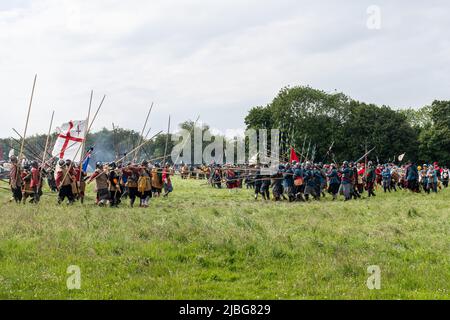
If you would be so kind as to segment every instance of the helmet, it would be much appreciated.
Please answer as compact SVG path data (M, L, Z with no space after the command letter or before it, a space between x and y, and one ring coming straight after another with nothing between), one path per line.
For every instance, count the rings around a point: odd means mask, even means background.
M14 155L13 154L10 158L11 163L17 163L18 161L17 157Z
M101 162L97 162L96 164L96 168L99 169L100 169L104 166L103 165Z
M67 163L63 160L59 160L58 164L59 164L60 167L64 167L66 164Z

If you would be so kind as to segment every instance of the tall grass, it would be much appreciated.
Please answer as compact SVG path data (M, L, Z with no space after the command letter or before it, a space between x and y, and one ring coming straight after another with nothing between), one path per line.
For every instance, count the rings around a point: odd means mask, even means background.
M174 179L175 191L168 199L153 199L148 209L130 208L124 202L119 209L95 207L91 192L86 205L57 206L55 196L44 196L40 205L18 205L7 202L10 194L0 190L0 298L9 299L327 299L450 299L450 189L436 195L412 194L404 191L388 194L379 191L377 198L346 202L331 202L329 197L322 202L298 203L254 201L251 191L243 189L236 192L213 189L199 182ZM71 264L81 268L81 290L67 290L66 281L70 275L66 271ZM381 267L381 290L369 290L366 284L370 264Z

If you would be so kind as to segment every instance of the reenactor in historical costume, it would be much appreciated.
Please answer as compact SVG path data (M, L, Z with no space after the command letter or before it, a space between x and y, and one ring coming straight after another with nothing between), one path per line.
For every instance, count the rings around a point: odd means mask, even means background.
M59 167L56 173L56 183L58 187L59 192L58 197L58 204L61 204L67 197L69 204L73 204L74 200L74 197L72 189L73 176L70 173L65 161L60 159L59 163Z
M316 188L316 186L315 171L310 162L306 163L304 178L305 187L304 192L305 197L306 201L308 201L310 196L314 197L316 200L321 195L317 195Z
M282 197L283 193L283 175L282 171L284 170L284 167L280 165L278 171L274 174L271 177L271 183L273 199L275 201L280 201Z
M449 182L449 178L450 174L449 170L445 165L444 167L441 174L441 180L444 187L444 188L448 188Z
M130 200L130 206L133 207L136 199L139 195L138 189L139 171L140 171L139 167L135 166L133 166L130 162L123 170L122 180L125 176L126 181L125 185L127 189L128 193L128 196Z
M246 189L254 189L255 187L255 182L257 170L255 166L256 165L252 165L246 169L244 175L244 182L246 186Z
M214 171L212 177L212 186L221 189L222 187L222 171L219 164L214 169Z
M157 163L156 163L151 172L151 176L152 190L153 196L158 197L161 195L162 190L163 186L162 171L159 164Z
M377 186L382 186L382 172L384 168L382 167L384 166L378 165L375 169L376 178L376 182Z
M264 168L261 169L261 178L262 182L260 190L264 200L270 200L270 190L269 192L271 182L270 178L269 169L267 165L265 165Z
M141 164L139 172L138 186L138 190L140 198L140 207L144 207L145 208L149 206L149 202L152 197L152 186L151 171L149 167L149 164L145 159Z
M20 166L18 165L18 161L17 157L13 156L10 158L11 164L9 175L9 183L11 188L12 194L12 198L16 203L20 203L22 200L22 174Z
M349 163L346 161L344 161L340 172L341 174L341 191L344 196L345 200L346 201L351 200L352 196L352 180L353 170L349 167Z
M30 188L33 192L32 197L32 202L35 203L39 203L40 199L40 195L42 183L41 174L39 169L39 165L37 161L33 161L31 165L30 177L31 179L30 184Z
M191 165L190 167L189 165L189 178L192 179L197 179L197 171L195 166Z
M430 191L428 181L428 167L425 163L423 166L423 167L418 166L419 179L419 183L422 188L426 193L430 193Z
M320 174L321 178L320 179L321 183L320 186L320 193L324 198L325 196L325 192L327 189L327 178L326 169L322 163L319 163L318 166L318 170Z
M299 163L295 163L294 166L294 171L293 175L294 183L294 193L296 200L303 201L305 200L303 196L304 188L304 171L301 164Z
M434 192L435 193L437 193L438 189L438 179L437 172L434 167L430 165L427 172L428 182L428 189Z
M437 181L437 189L438 187L440 191L442 188L441 182L441 178L442 170L439 165L438 162L434 162L433 164Z
M321 168L317 164L313 166L314 170L314 186L316 195L316 200L320 200L322 193L323 177L321 172Z
M355 166L353 162L350 162L349 164L349 168L351 172L351 194L355 200L359 198L361 198L361 196L359 192L357 187L358 183L358 170L356 166Z
M204 165L204 174L207 180L210 180L211 174L211 167Z
M391 171L391 189L393 189L396 193L397 191L397 186L399 185L400 175L399 177L398 167L394 165Z
M183 179L187 179L189 175L189 168L187 164L183 164L181 168L181 178Z
M46 171L47 182L49 187L52 192L57 192L58 190L55 178L55 173L54 166L50 166Z
M364 191L364 182L365 164L363 163L357 165L357 181L356 188L359 194L361 195Z
M283 180L285 192L288 196L289 202L295 201L294 179L294 171L289 163L287 163L283 174L284 182Z
M262 180L261 171L259 166L255 166L253 173L254 194L255 200L257 200L259 194L262 194L261 189L262 184Z
M173 188L171 178L172 172L169 164L166 164L164 167L162 174L163 185L164 187L164 192L163 197L167 197L173 190Z
M366 169L365 176L366 174L365 180L366 178L366 187L368 194L369 197L376 196L375 192L374 194L374 189L376 180L376 176L375 169L372 162L370 160Z
M381 174L382 176L382 183L383 189L386 194L387 191L391 192L391 169L390 169L388 164L385 164L384 169L383 169Z
M110 202L110 206L113 207L117 207L120 203L121 196L122 192L120 184L120 174L118 169L117 171L117 167L116 163L113 162L108 165L108 170L107 174L108 180L108 186Z
M338 171L335 164L332 164L330 170L327 174L328 180L329 178L329 184L328 191L332 196L334 201L336 200L339 192L340 184L340 177L339 179Z
M86 172L84 172L80 166L79 164L72 169L74 170L75 182L77 186L76 191L77 189L77 194L74 194L75 197L79 199L82 204L84 203L85 192L86 188L86 184L85 180L87 175Z
M419 192L419 188L418 181L419 175L417 166L411 162L408 162L408 164L406 170L406 178L409 191L410 190L413 192Z
M22 188L22 201L25 205L27 199L30 197L32 202L34 193L31 184L32 177L31 176L31 166L27 163L23 166L23 170L21 174L21 180L23 181Z
M238 187L238 179L234 170L229 166L228 167L225 172L225 176L227 189L234 189Z
M110 200L110 193L108 187L109 187L108 182L108 176L103 164L100 162L96 162L96 169L93 174L88 178L88 183L95 181L95 190L97 194L97 201L96 201L99 206L103 206L107 205Z

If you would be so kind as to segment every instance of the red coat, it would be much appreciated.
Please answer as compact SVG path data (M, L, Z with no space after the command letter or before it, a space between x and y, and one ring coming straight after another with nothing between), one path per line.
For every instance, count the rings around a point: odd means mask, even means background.
M30 187L32 188L41 186L40 185L40 170L37 168L32 168L31 171L31 178Z

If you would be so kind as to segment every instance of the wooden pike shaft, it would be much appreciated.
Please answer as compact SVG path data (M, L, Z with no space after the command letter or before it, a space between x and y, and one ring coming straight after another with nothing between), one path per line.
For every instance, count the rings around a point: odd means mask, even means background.
M46 141L44 153L43 152L42 167L45 163L45 161L47 150L49 145L49 141L52 127L55 111L53 111L52 114L50 124Z
M165 166L166 160L167 151L169 139L170 129L171 118L169 114L168 126L166 139L165 146L163 162L164 167Z
M33 155L36 159L40 159L40 154L41 152L33 147L32 145L26 142L25 142L23 151L28 150L28 152L32 153ZM23 138L23 136L14 128L11 129L17 134L17 135L20 140L24 139ZM17 139L12 138L19 146L20 148L21 142L16 140ZM40 148L43 149L43 145L39 145ZM48 154L49 154L48 150L47 153Z
M143 146L160 134L163 132L161 131L158 132L158 133L153 136L149 139L145 141L138 146L134 149L129 152L131 153L135 152L135 150ZM126 157L127 156L123 156L123 157L114 161L115 163L119 163L125 159ZM106 173L104 172L106 171L102 171L95 179L96 179L100 176ZM88 181L88 185L90 182L92 181Z
M24 145L28 127L29 120L32 104L33 99L34 95L35 87L37 78L37 74L36 74L34 79L31 96L29 104L28 110L25 127L23 137L19 155L19 161L21 160L23 153Z
M139 143L138 145L140 145L142 143L143 137L151 112L153 108L154 103L152 102L151 106L150 107L145 121L144 126L141 132ZM134 155L134 160L138 160L137 159L139 155L140 148L137 148Z
M158 132L158 133L153 136L149 139L143 142L135 148L128 153L132 153L146 144L157 136L163 132L161 131ZM120 162L124 159L125 159L126 156L123 157L115 161L116 163Z
M88 126L90 119L91 110L92 106L93 94L93 90L91 90L90 99L88 110L88 113L86 121L84 136L84 139L82 143L82 158L86 148L86 143L88 130ZM79 168L80 172L79 181L77 182L81 183L82 177L83 157L81 162L80 160Z

